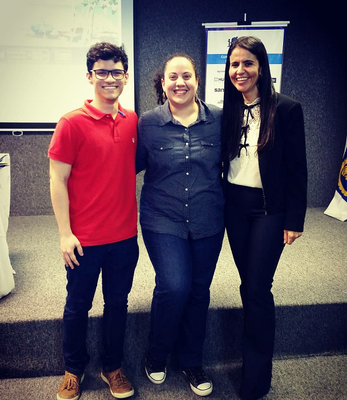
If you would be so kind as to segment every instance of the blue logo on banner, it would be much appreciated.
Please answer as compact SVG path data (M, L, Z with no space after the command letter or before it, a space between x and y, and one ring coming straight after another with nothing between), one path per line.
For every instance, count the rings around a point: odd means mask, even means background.
M208 54L207 57L207 64L225 64L227 55L225 54ZM282 64L282 59L283 55L281 54L268 54L269 62L271 64Z
M207 64L224 64L226 63L226 59L227 55L225 54L208 54L207 57Z
M282 59L283 55L281 54L268 54L269 63L272 64L282 64Z
M343 199L347 201L347 149L346 151L343 160L339 175L338 182L337 190L339 194L343 197Z

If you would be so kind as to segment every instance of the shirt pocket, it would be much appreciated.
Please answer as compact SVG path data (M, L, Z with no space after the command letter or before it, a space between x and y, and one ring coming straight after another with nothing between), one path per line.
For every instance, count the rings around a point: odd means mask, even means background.
M200 152L202 157L207 159L209 161L213 161L211 162L217 163L221 162L221 143L218 141L201 140L203 141L200 141Z
M164 141L166 142L156 142L152 143L151 148L152 155L153 159L156 164L161 165L171 164L174 154L174 146L173 142L169 141Z

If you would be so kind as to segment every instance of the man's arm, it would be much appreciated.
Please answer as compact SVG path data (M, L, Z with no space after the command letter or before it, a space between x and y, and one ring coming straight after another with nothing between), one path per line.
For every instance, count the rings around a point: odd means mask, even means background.
M67 182L71 172L71 165L58 161L50 159L50 186L51 198L54 212L58 225L60 236L60 241L62 256L66 266L68 266L73 269L74 265L79 265L74 252L75 248L77 249L79 255L83 257L83 249L77 237L72 233L70 224L69 209L69 200L67 186Z

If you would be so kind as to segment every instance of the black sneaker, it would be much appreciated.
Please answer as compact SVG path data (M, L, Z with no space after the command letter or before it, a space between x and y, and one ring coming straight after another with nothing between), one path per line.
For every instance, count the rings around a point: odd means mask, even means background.
M145 371L147 376L152 383L157 384L161 384L165 382L167 371L165 363L166 362L161 362L155 361L152 357L148 356L145 363Z
M187 379L193 392L200 396L206 396L212 393L213 387L212 381L209 379L202 368L203 367L198 367L194 368L190 368L183 370L183 372Z

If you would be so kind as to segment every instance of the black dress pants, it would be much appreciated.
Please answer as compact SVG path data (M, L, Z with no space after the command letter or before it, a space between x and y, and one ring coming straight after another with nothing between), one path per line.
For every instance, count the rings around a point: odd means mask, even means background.
M263 194L261 189L235 185L228 183L226 197L226 228L231 249L241 280L240 290L244 312L244 322L242 348L243 363L242 372L242 381L240 393L243 398L249 400L257 399L265 395L271 389L272 363L275 335L275 309L273 297L271 291L273 279L284 246L283 241L283 232L284 214L267 215L265 211Z

